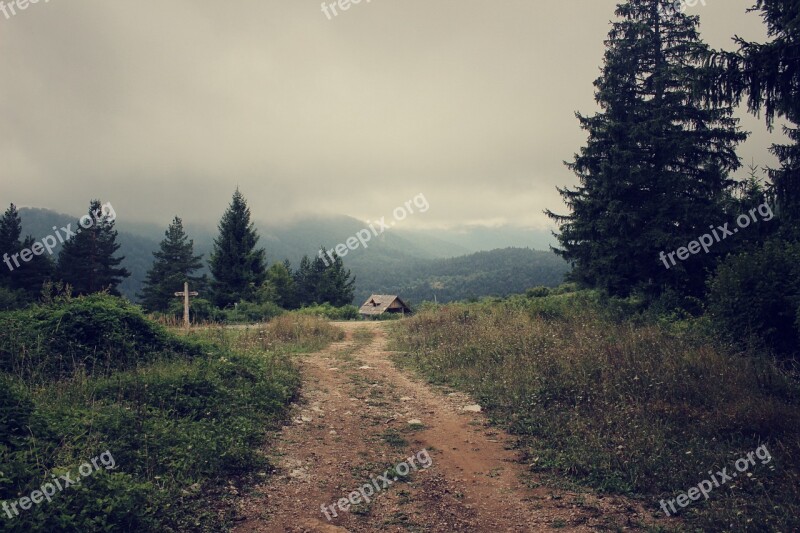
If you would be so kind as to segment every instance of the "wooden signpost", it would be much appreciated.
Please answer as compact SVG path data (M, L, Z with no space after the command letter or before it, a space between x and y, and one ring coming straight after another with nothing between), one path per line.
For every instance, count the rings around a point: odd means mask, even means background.
M190 328L189 307L189 300L190 296L194 297L199 295L199 293L195 291L190 292L188 282L184 282L184 290L181 292L176 292L174 293L176 297L184 297L184 324L186 328Z

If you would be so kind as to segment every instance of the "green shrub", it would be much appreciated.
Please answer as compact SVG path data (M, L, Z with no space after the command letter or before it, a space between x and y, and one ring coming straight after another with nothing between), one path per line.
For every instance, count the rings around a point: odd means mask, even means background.
M225 321L231 323L246 323L265 322L284 313L285 311L272 302L260 303L262 304L247 302L239 302L235 309L229 309L224 311Z
M772 240L765 243L762 248L729 257L718 268L714 276L709 282L709 311L718 329L724 336L737 343L749 343L754 337L761 344L786 358L797 354L800 347L800 315L797 310L800 305L800 243L788 244L783 241Z
M125 473L111 473L101 469L76 485L66 488L52 496L50 503L46 500L26 511L21 509L19 516L2 521L2 531L24 533L35 531L81 532L90 531L157 531L159 527L153 509L154 500L161 497L151 484L137 482ZM76 474L78 465L59 470L58 474L64 474L69 471ZM27 487L25 495L30 495L30 491L38 490L42 485L34 484ZM7 514L3 513L2 519L7 519Z
M292 312L294 313L304 315L323 317L332 320L357 320L359 316L357 307L350 305L339 307L335 307L327 302L323 304L317 304L312 306L308 306Z
M148 363L172 353L191 353L192 347L168 336L164 328L148 320L139 308L119 298L101 294L92 295L9 313L0 313L0 369L19 375L28 380L70 377L77 372L93 375L102 375L111 371L132 368L139 364Z
M21 291L13 291L4 287L0 287L0 311L19 309L25 306L25 294Z
M200 298L193 298L190 303L190 319L193 324L208 322L225 322L225 311L219 309L208 300ZM182 299L177 298L170 304L169 311L165 314L173 319L171 322L176 324L182 323L184 316L184 304Z
M547 287L541 286L531 288L526 291L526 296L529 298L537 298L542 297L549 296L551 289Z
M31 425L31 418L34 408L33 403L21 385L7 376L0 374L0 445L9 449L18 449L21 441L26 435L27 431L25 428Z

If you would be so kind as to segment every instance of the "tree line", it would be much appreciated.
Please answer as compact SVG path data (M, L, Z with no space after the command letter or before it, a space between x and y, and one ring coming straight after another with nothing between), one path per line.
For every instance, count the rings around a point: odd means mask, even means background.
M288 309L327 303L339 307L352 303L355 280L338 255L333 254L334 261L304 257L295 271L288 260L267 266L266 251L258 246L259 236L251 220L251 213L243 194L237 189L218 226L218 232L208 264L211 276L198 274L204 267L202 256L194 254L194 243L187 235L180 217L174 217L156 251L140 295L141 305L150 312L169 312L176 302L175 292L182 290L185 281L205 299L218 309L229 309L241 303L268 304ZM44 290L49 292L68 291L76 295L106 292L119 296L118 285L131 274L120 265L125 258L118 255L117 232L113 218L101 215L99 200L90 202L89 215L95 215L93 226L74 233L65 240L56 260L42 252L16 267L0 268L0 307L9 308L35 301ZM0 220L0 251L10 258L34 246L36 241L30 235L21 240L22 228L21 219L15 205L11 204Z
M16 206L12 203L0 219L0 249L5 263L0 270L0 308L14 307L35 301L44 289L54 292L63 291L67 284L75 294L86 294L105 291L118 296L117 285L130 274L121 264L124 258L115 256L119 248L113 217L104 211L99 200L92 200L86 217L92 223L68 225L64 228L53 227L54 234L49 237L54 243L58 238L63 244L55 261L43 246L30 235L21 240L22 222Z
M558 189L569 209L569 214L546 213L559 225L557 252L574 265L571 279L619 297L637 296L654 305L696 313L709 310L736 341L743 341L752 334L784 354L797 350L800 343L800 132L800 4L795 0L758 0L750 11L758 12L767 26L770 42L756 43L734 38L738 50L715 51L702 41L698 32L699 18L686 13L672 0L630 0L620 3L608 37L601 76L593 84L601 110L592 116L576 115L589 140L567 165L580 178L578 187ZM783 128L790 142L770 148L779 161L778 168L751 167L748 179L734 180L731 174L742 167L735 149L747 136L733 116L733 108L745 99L750 113L764 113L768 129L777 117L790 125ZM775 213L774 220L750 226L704 252L665 269L662 253L675 250L765 203Z

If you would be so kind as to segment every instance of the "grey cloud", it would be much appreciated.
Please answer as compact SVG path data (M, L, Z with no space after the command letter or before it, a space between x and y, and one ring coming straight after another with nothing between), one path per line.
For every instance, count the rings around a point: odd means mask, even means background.
M572 113L594 111L592 80L597 77L615 0L506 0L492 3L473 0L371 0L327 21L317 0L238 0L226 3L203 0L139 1L53 0L32 5L7 21L0 16L0 118L1 200L81 214L92 197L112 202L121 215L136 220L167 220L177 213L188 221L216 222L236 186L241 186L257 219L276 220L307 212L379 217L421 192L432 204L428 213L408 220L409 225L434 226L474 223L546 226L542 209L562 207L554 186L576 182L561 162L577 151L585 139ZM763 28L757 15L743 13L752 0L708 0L708 6L691 8L701 16L703 35L713 46L729 46L732 34L763 39ZM748 118L744 125L756 133L741 152L744 160L767 164L766 147L771 141L760 120Z

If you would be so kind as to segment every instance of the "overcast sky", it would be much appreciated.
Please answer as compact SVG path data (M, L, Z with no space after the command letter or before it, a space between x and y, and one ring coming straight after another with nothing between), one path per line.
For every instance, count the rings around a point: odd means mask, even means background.
M0 201L76 214L84 212L91 197L112 202L119 218L167 224L175 213L190 222L217 222L237 184L248 199L256 220L276 221L304 213L344 214L370 220L387 214L421 192L428 198L430 209L403 222L410 227L433 227L477 223L540 227L550 224L541 210L564 211L555 186L577 183L564 164L586 140L573 113L595 111L592 81L597 77L616 0L365 0L329 20L316 0L135 0L42 0L8 19L0 13ZM689 11L700 16L702 37L714 47L729 47L732 34L763 41L765 34L759 15L744 12L755 0L708 0ZM762 120L746 117L742 126L755 133L739 153L746 162L769 163L765 148L777 137L766 134Z

